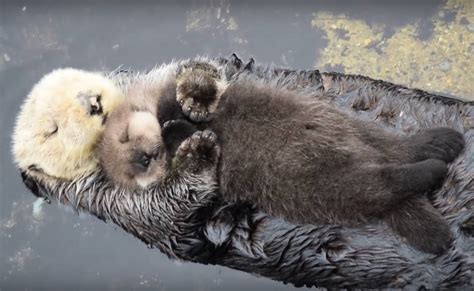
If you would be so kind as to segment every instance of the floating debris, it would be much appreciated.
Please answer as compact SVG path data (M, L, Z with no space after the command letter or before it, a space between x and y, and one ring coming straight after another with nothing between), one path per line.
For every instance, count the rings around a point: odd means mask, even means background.
M33 203L32 214L34 219L38 220L42 220L44 217L44 213L43 208L42 206L45 202L44 198L39 198Z
M227 29L230 30L238 30L238 28L239 28L237 23L235 19L236 18L230 17L228 21L228 24Z
M11 60L11 59L7 53L5 53L4 52L3 57L5 61L6 62L10 62Z

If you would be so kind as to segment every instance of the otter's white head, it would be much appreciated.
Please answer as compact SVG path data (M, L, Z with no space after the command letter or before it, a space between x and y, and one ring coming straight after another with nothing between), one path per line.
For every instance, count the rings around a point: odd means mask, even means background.
M12 139L14 160L20 169L24 171L39 171L48 175L69 180L94 171L99 163L94 150L105 128L105 121L109 113L118 105L124 101L124 96L114 82L99 73L68 68L56 70L46 75L35 85L22 106L17 119Z

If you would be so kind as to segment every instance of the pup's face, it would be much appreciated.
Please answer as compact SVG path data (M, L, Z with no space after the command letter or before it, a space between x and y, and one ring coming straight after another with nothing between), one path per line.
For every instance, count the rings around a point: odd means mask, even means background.
M124 101L124 96L112 81L99 74L95 73L72 69L59 69L45 76L32 90L22 107L18 117L13 137L13 152L18 166L24 170L41 171L51 176L67 179L72 179L80 175L89 173L97 168L98 162L94 150L105 127L105 121L109 112Z
M99 149L99 156L103 167L108 177L112 179L115 184L132 189L139 188L145 188L154 182L160 181L165 174L166 166L166 150L161 135L161 129L157 119L151 112L135 111L121 106L109 116L106 128Z

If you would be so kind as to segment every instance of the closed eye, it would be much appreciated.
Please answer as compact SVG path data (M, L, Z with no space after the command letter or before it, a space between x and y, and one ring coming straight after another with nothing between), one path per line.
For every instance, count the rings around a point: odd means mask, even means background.
M48 138L57 133L59 128L58 128L57 124L55 124L52 130L44 134L44 137L47 138Z

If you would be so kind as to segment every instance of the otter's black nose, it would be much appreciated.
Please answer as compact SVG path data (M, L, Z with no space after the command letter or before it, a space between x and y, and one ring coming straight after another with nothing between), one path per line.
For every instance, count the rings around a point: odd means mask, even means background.
M85 108L90 115L102 115L103 113L103 108L101 102L102 96L99 94L92 94L89 92L79 92L77 96L77 97L81 103Z
M103 112L103 110L101 102L101 95L96 95L89 98L90 105L89 112L90 115L101 115Z

